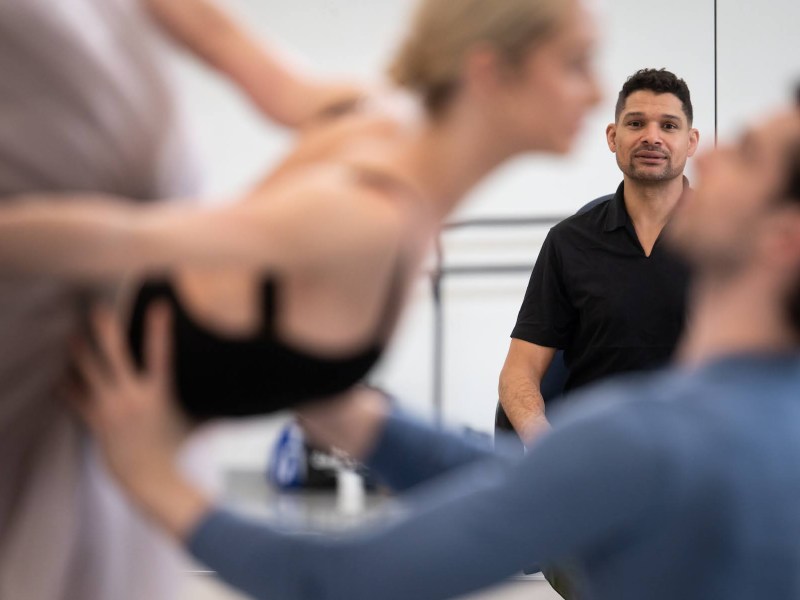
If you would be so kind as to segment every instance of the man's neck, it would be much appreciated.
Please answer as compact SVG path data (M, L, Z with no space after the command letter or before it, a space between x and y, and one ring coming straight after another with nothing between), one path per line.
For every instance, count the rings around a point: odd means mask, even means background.
M727 355L745 353L774 353L791 350L797 343L787 322L785 312L780 304L779 294L770 294L771 287L765 279L769 276L755 271L736 278L720 278L700 277L693 287L687 329L676 353L676 362L689 366L702 364Z
M669 220L683 192L685 180L682 176L670 180L658 182L644 182L632 179L626 176L625 181L624 192L626 209L645 253L649 256L662 230Z

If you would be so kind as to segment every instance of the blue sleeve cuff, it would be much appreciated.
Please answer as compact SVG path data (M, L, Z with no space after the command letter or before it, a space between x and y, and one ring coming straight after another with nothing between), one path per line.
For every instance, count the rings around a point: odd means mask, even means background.
M230 533L236 529L237 519L229 512L216 506L207 512L192 531L186 541L186 546L190 553L199 560L208 565L213 559L215 549L234 541L227 538L236 537Z
M366 460L367 467L374 471L379 478L395 490L402 491L460 466L489 457L498 458L490 448L415 419L393 408L392 413L387 417L374 448Z
M419 447L420 426L394 405L381 427L376 444L365 461L366 466L378 473L389 472L403 464L402 457L398 457L398 450L410 444Z

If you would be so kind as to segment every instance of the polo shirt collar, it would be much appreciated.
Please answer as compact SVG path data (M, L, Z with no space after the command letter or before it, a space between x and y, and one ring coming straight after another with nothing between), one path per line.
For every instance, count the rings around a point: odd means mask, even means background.
M612 199L609 201L604 228L604 232L610 232L620 228L625 227L629 219L624 199L624 180L618 187Z
M618 187L613 197L609 202L604 228L604 232L610 232L625 227L630 220L625 203L624 196L624 180ZM683 179L684 188L689 187L689 180L684 176Z

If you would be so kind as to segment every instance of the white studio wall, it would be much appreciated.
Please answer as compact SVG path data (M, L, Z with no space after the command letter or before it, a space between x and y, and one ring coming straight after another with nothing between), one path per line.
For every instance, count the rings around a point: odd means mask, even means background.
M800 84L800 4L797 0L768 0L762 3L739 0L717 0L718 52L718 122L721 142L729 140L740 132L752 118L786 102L794 87Z
M390 57L412 5L407 0L382 0L378 2L349 0L222 0L233 12L244 20L251 29L260 34L298 63L321 75L344 76L373 81ZM288 132L273 125L256 111L230 86L191 59L176 56L177 85L183 93L185 108L195 133L195 140L206 159L206 182L209 193L214 196L227 196L251 182L279 158L289 142Z
M800 77L800 58L796 42L800 13L798 0L770 0L759 4L736 0L679 0L658 4L627 0L611 0L600 5L602 42L597 61L605 89L604 104L588 121L573 155L567 158L530 157L511 163L476 190L454 219L521 216L567 216L594 197L613 192L621 178L612 154L607 149L603 131L612 118L616 94L627 76L642 67L666 67L685 79L691 90L702 149L713 145L715 118L715 22L717 26L717 116L722 137L735 130L741 121L784 99L788 79ZM488 433L492 428L498 375L508 347L508 338L527 284L528 271L515 274L446 277L442 283L443 319L442 409L445 422L466 425ZM414 0L293 0L229 0L228 4L254 28L321 74L347 74L367 79L379 76L400 38ZM210 196L224 198L247 186L277 159L289 140L286 132L269 124L226 84L189 59L177 57L176 85L180 88L197 145L206 162L205 176ZM422 277L393 344L374 377L415 410L431 414L433 403L434 316L428 279ZM485 230L472 229L444 234L445 265L510 264L532 266L548 227L517 227ZM264 462L277 420L254 421L220 444L222 465L260 467Z

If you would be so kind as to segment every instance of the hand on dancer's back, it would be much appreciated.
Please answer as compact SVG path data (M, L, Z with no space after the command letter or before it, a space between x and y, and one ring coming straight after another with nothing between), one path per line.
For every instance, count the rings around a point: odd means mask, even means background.
M71 400L101 445L108 465L126 487L136 486L142 478L149 478L162 466L172 464L191 427L188 421L175 403L172 390L170 322L171 315L167 306L155 304L148 315L144 368L137 369L130 354L119 318L107 308L96 308L92 318L94 345L82 343L74 354L75 365L81 380L80 387L72 386Z

